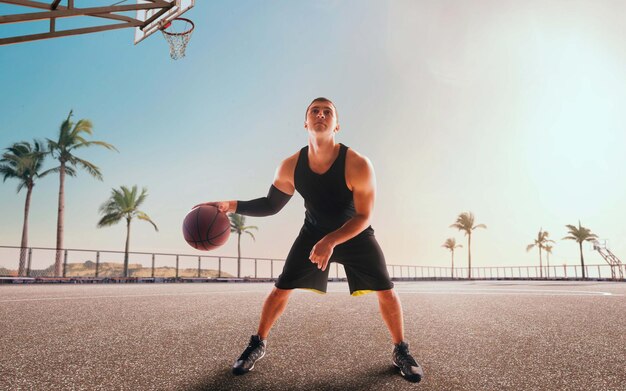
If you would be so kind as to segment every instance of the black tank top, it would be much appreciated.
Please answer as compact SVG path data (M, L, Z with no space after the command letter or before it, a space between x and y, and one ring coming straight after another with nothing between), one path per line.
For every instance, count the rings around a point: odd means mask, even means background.
M348 147L340 143L340 151L338 156L327 171L322 174L317 174L310 169L308 155L308 145L301 149L295 170L294 179L295 187L304 199L306 208L304 228L313 232L326 234L339 228L356 214L353 198L353 193L347 186L345 179L346 156ZM370 225L360 234L373 234L373 230Z

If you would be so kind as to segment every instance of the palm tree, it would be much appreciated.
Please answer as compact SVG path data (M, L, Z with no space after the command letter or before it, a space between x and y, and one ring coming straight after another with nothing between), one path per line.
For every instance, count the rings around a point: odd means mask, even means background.
M543 231L541 227L536 238L533 243L527 245L526 251L529 252L532 248L537 247L539 252L540 268L540 278L543 278L542 265L542 249L546 249L545 248L548 242L555 242L552 240L548 239L549 234L547 231Z
M253 229L258 230L258 227L254 226L245 226L245 216L238 214L234 213L230 213L228 216L230 220L231 232L234 232L238 234L238 246L237 269L237 276L240 277L241 275L241 237L242 233L245 233L251 236L255 240L254 235L249 231Z
M7 148L0 161L0 175L3 175L3 182L10 178L20 180L17 190L18 194L23 188L27 189L25 205L18 272L18 276L25 276L26 272L25 268L26 262L26 249L28 246L28 219L32 192L35 184L35 179L41 178L49 173L48 171L40 173L42 167L46 152L44 143L38 140L34 140L32 145L28 142L24 141L14 144Z
M53 158L59 161L61 165L49 171L59 172L60 178L58 205L57 230L56 252L55 263L55 276L61 275L61 253L63 246L64 222L64 189L65 175L76 176L76 166L81 167L98 180L102 180L102 176L98 167L93 164L74 155L74 150L91 146L96 145L102 146L110 150L117 150L113 145L100 141L88 141L83 138L83 134L92 135L92 123L86 119L81 119L75 125L71 120L72 112L71 110L66 120L61 124L58 139L55 141L47 138L48 147Z
M457 244L455 238L449 238L448 237L442 246L443 247L449 250L450 250L452 258L451 275L452 278L454 278L454 252L455 248L460 248L464 247L460 244Z
M553 253L552 252L553 246L549 245L544 246L544 248L546 252L547 260L547 275L548 279L550 277L549 264L549 255Z
M141 195L137 196L137 186L135 185L129 190L126 186L121 186L120 189L113 189L110 198L100 206L99 211L103 216L98 223L96 227L100 228L113 225L125 218L127 230L126 238L124 262L124 277L129 277L128 272L128 266L129 262L128 258L130 233L130 225L133 218L136 217L141 220L147 221L153 225L156 231L159 231L156 225L146 213L138 209L145 200L147 196L147 189L143 187Z
M598 236L592 233L590 229L583 227L579 221L578 227L571 225L566 225L569 231L569 235L561 239L564 240L575 240L579 245L580 254L582 271L583 279L586 279L585 271L583 254L582 249L582 242L585 241L592 242L598 238Z
M457 218L456 222L449 227L456 228L460 231L464 231L466 236L468 237L468 278L471 278L471 239L472 231L478 228L488 228L483 224L474 225L475 219L473 213L469 212L462 212Z

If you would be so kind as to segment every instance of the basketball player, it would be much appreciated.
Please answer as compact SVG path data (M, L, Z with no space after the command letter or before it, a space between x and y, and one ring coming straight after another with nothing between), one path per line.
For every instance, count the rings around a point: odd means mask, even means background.
M388 275L383 254L375 238L373 229L369 224L375 202L375 179L373 167L369 160L352 149L335 141L335 136L340 129L335 105L327 98L315 98L306 110L304 127L308 132L308 145L283 161L277 169L273 183L266 197L248 201L226 201L204 203L216 206L223 212L233 212L250 216L265 216L275 214L282 209L297 189L305 201L305 222L289 253L283 270L274 287L264 302L257 334L252 336L248 346L234 364L233 373L239 375L247 373L254 368L255 363L265 355L267 338L273 325L285 309L293 288L304 288L326 293L329 270L329 260L343 263L352 296L374 291L377 295L382 316L390 332L393 344L392 362L399 369L402 376L411 382L420 382L424 371L409 353L408 344L404 341L402 306Z

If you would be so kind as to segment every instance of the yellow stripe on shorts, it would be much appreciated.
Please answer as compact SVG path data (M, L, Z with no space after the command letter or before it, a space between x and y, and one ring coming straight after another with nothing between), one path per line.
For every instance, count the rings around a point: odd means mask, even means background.
M373 290L357 290L350 295L355 296L359 296L374 292L376 292Z

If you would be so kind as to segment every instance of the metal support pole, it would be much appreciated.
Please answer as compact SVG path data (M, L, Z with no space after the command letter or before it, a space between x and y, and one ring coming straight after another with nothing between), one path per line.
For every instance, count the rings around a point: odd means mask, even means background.
M151 277L154 278L155 276L155 254L152 254L151 263Z
M29 248L28 257L27 267L26 276L29 277L30 277L31 264L32 258L32 248Z
M221 257L218 257L218 278L221 278Z
M98 250L96 253L96 264L95 277L98 278L99 276L100 253Z
M598 278L601 278L601 274L600 265L597 265L598 271Z
M68 250L65 250L64 253L64 257L63 272L63 276L65 279L66 275L67 263L68 254Z
M176 255L176 279L178 279L179 275L179 255Z
M201 258L199 255L198 260L198 278L202 277L201 276Z

